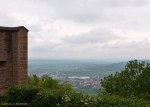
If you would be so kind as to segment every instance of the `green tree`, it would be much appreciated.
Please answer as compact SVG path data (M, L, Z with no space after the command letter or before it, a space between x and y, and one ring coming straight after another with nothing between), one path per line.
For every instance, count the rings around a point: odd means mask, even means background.
M66 83L61 83L61 84L58 82L59 81L52 78L47 75L43 75L42 77L39 77L35 75L31 76L28 76L28 84L27 85L36 87L49 90L50 89L56 90L55 89L59 90L60 89L62 91L70 92L73 91L72 86L71 85Z
M37 86L39 81L40 81L40 78L35 75L31 76L32 75L28 76L28 84L33 86Z
M42 77L38 83L38 87L39 86L43 88L53 89L57 89L59 85L57 80L55 80L50 77L46 75L42 76Z
M140 88L143 84L143 82L145 79L145 83L148 79L148 77L144 79L143 81L142 78L144 78L144 75L147 75L148 71L150 71L150 69L147 63L146 65L145 62L139 62L136 60L132 60L134 61L129 61L126 65L124 70L119 73L117 73L114 75L110 74L112 75L107 76L101 81L101 85L103 88L106 94L114 95L118 95L128 97L136 96L138 92L139 93L141 93L137 91L137 90L141 91L140 90L139 86ZM147 81L146 85L148 83ZM146 87L145 87L145 88L149 89Z
M145 68L141 74L141 76L140 74L137 78L135 91L135 95L138 96L145 98L150 100L150 64L147 64L146 68Z

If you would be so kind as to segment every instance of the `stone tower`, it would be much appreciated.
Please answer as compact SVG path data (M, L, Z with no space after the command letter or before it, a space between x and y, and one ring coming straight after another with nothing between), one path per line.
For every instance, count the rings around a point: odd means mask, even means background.
M17 27L4 27L0 26L0 96L4 96L7 95L7 91L9 86L17 84L25 84L27 81L27 61L28 57L27 53L28 47L28 31L25 27L21 26Z

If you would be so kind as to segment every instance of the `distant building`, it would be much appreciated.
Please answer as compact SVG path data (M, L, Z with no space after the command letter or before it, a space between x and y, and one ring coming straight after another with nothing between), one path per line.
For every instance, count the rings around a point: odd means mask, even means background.
M27 47L28 42L27 38L28 34L28 30L24 27L23 26L17 27L1 27L0 25L0 96L5 96L7 93L8 87L12 85L19 84L25 84L27 81L27 59L28 57L27 53L28 45Z

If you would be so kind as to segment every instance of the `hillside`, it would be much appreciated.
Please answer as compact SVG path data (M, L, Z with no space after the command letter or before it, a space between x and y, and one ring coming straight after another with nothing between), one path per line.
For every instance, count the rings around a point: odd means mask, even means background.
M57 72L59 76L60 75L67 75L72 76L77 75L75 76L87 75L89 76L100 75L102 76L117 72L121 71L124 67L126 63L127 62L123 62L108 64L103 64L97 61L91 61L69 60L29 60L29 74L35 74L40 75L45 74L52 75L56 75Z

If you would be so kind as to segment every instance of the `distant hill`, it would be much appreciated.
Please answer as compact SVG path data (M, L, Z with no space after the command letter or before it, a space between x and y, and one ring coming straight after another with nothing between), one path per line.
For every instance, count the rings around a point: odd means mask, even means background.
M44 74L51 75L56 75L56 72L58 75L69 76L74 76L74 75L78 76L87 75L91 75L96 76L94 75L99 75L103 76L108 75L112 73L113 75L115 72L119 72L124 69L125 66L127 62L112 63L111 65L110 63L106 64L101 63L98 61L93 61L75 60L48 60L32 59L34 60L29 60L29 66L28 68L29 74L35 74L40 75ZM150 63L150 60L144 60L145 62Z

